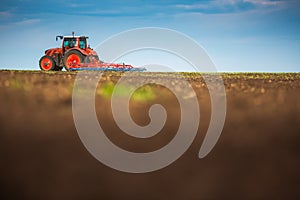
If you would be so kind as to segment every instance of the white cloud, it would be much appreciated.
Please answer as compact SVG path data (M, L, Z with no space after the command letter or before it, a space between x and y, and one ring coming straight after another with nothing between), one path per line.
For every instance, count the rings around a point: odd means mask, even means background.
M211 13L219 13L245 12L263 9L275 10L282 9L286 6L287 3L285 1L281 1L277 0L278 1L264 0L214 0L210 1L206 1L201 3L191 4L177 4L173 7L184 10L190 12ZM247 6L248 3L248 8Z
M38 19L24 19L24 20L13 23L16 25L29 25L38 23L42 20Z
M268 6L272 6L281 5L285 3L282 1L278 1L262 0L244 0L244 2L248 2L256 5Z
M194 4L190 5L186 4L179 4L175 5L176 8L187 9L185 10L200 9L205 9L211 7L207 4Z
M12 16L12 12L10 11L1 11L0 13L0 17L3 18L7 18Z
M68 7L75 8L92 7L94 5L90 4L85 4L79 3L81 4L76 3L73 3L65 5Z

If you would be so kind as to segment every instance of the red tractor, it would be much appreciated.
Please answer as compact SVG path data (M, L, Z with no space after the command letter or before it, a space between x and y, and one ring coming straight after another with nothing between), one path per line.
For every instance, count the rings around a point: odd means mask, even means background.
M99 60L97 53L93 49L88 46L87 41L88 37L84 36L74 36L74 31L71 36L56 36L56 40L61 39L62 41L62 48L52 48L45 51L45 55L39 60L39 65L41 70L48 71L59 71L63 69L63 67L68 71L75 65L80 65L80 63L83 63L95 61L98 62Z

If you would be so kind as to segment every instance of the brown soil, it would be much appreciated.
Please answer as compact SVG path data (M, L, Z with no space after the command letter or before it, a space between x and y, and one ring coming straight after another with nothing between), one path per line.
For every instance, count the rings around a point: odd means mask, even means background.
M218 142L210 154L203 159L198 159L198 153L208 126L210 117L210 100L206 86L200 74L184 74L196 92L199 101L201 118L198 133L192 145L182 157L167 167L154 172L139 174L124 173L110 168L97 161L86 149L80 140L75 127L72 115L72 89L76 73L64 72L47 73L36 71L0 71L0 156L1 160L0 171L0 199L152 199L300 199L300 103L300 74L223 74L227 98L227 114L224 129ZM110 99L100 91L96 98L96 105L99 122L110 139L115 143L125 149L137 152L147 152L163 147L176 133L180 119L178 103L173 95L165 87L151 86L156 99L140 101L132 100L130 106L132 117L137 124L144 125L149 124L148 109L154 103L160 103L165 106L168 116L166 125L158 135L148 139L135 139L124 134L116 125L111 114ZM138 78L147 79L162 79L167 82L176 82L175 74L145 73ZM104 73L100 84L115 83L123 73ZM133 83L137 77L132 76Z

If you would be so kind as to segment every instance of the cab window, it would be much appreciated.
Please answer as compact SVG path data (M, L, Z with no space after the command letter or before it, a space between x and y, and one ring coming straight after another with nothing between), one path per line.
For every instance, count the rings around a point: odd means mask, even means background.
M86 48L86 38L80 38L79 45L79 47L83 49Z
M76 45L77 41L76 43L76 38L65 38L64 41L64 45L63 43L64 48L68 47L71 48L75 47L77 44Z

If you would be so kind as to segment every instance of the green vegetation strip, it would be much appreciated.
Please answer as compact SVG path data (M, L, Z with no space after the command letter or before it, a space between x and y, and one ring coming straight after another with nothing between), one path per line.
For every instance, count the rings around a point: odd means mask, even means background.
M117 88L113 82L106 82L108 83L101 84L100 88L97 89L97 94L102 96L106 98L111 98L112 94L115 93L113 94L117 97L126 97L130 92L133 88L131 86L123 85L118 85ZM148 101L146 102L151 101L155 99L157 95L156 94L153 88L149 85L144 85L146 86L143 86L134 91L131 97L132 100L137 101L143 102Z

